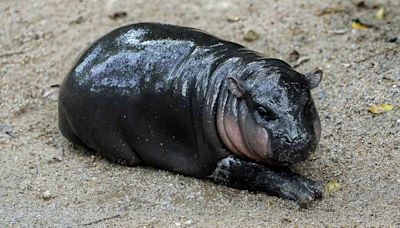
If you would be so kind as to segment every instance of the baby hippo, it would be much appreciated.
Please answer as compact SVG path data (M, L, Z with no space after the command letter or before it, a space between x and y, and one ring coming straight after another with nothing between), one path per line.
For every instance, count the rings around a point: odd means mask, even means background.
M309 90L316 87L321 82L322 72L318 70L312 73L300 74L283 61L270 58L235 43L225 41L196 29L156 23L141 23L118 28L96 41L79 59L62 83L59 98L59 127L62 134L70 141L97 151L109 160L131 166L145 165L199 178L207 178L234 188L265 192L305 204L321 197L321 186L316 182L292 172L286 166L305 160L316 148L321 135L320 120Z

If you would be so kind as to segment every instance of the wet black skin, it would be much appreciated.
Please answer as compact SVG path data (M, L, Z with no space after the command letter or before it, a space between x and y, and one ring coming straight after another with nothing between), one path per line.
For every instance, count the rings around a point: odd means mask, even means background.
M142 23L118 28L95 42L79 59L62 83L59 98L59 127L62 134L72 142L98 151L107 159L130 166L146 165L198 178L208 178L231 187L266 192L304 204L322 196L319 183L293 173L285 166L304 160L316 149L320 136L319 118L309 91L319 83L322 73L318 72L303 75L295 71L283 61L266 57L259 53L249 50L238 44L222 40L195 29L162 24ZM217 110L224 107L235 109L234 113L245 118L241 124L245 129L257 125L267 130L271 156L255 161L247 157L232 153L225 145L216 127ZM228 77L239 91L232 92L232 83L227 83Z

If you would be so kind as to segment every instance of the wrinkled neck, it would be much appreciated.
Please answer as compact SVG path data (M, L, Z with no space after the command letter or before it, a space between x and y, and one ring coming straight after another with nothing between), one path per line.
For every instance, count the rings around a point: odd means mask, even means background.
M218 99L218 103L216 111L216 124L219 137L222 142L229 151L237 155L246 157L256 161L268 161L272 155L270 143L270 138L267 131L255 121L254 115L251 111L252 107L249 107L245 98L242 99L235 96L230 92L227 86L227 82L223 81L222 90ZM253 65L249 64L246 68L239 69L240 75L234 75L244 83L248 83L250 84L255 80L252 76L259 71L265 69L258 63L254 63ZM255 71L250 71L250 68Z
M258 161L262 161L264 159L255 151L254 151L250 144L250 140L247 135L248 121L246 117L243 117L247 114L242 112L248 112L248 110L243 110L246 105L243 100L238 99L232 95L228 95L225 100L218 109L217 114L217 127L219 135L222 141L227 148L233 153L237 155L247 157L254 160Z
M260 129L255 122L253 117L248 108L244 99L239 99L230 93L226 80L230 76L234 76L243 82L251 84L254 79L253 75L263 69L263 63L259 61L250 62L238 57L233 57L223 62L213 71L208 84L205 89L206 99L203 108L203 129L206 134L207 141L222 148L228 149L230 153L249 158L258 161L263 161L266 159L268 135L264 129Z

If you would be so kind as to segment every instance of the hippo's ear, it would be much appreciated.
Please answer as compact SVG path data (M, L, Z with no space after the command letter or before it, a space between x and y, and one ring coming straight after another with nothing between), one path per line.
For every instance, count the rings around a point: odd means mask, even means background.
M322 70L321 70L318 69L313 72L311 72L304 74L304 76L308 84L309 89L312 89L317 87L320 83L322 79L323 74Z
M230 76L228 77L227 78L227 84L230 91L230 92L238 98L243 98L244 96L244 90L241 82L235 77Z

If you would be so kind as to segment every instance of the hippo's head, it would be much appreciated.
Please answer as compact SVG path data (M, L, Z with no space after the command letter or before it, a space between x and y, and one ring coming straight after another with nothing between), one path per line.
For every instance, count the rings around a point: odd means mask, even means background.
M322 71L318 70L312 73L301 74L289 68L272 68L252 74L243 81L233 76L227 77L226 82L230 93L222 110L218 111L217 126L223 142L233 153L241 155L257 161L280 165L286 165L305 160L316 148L321 135L321 127L319 117L309 90L315 88L320 82L322 78Z

